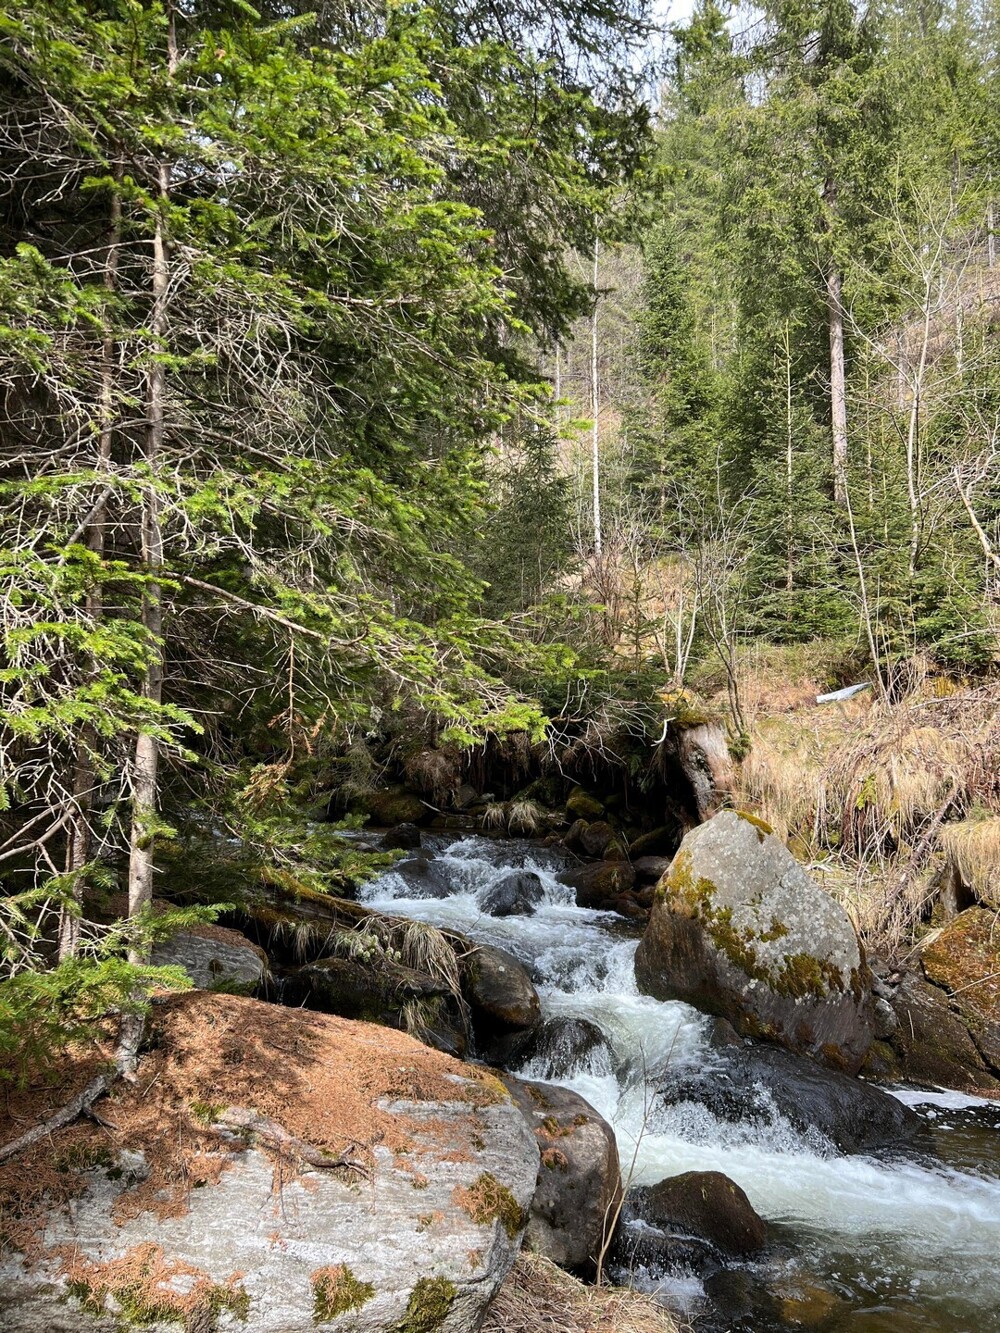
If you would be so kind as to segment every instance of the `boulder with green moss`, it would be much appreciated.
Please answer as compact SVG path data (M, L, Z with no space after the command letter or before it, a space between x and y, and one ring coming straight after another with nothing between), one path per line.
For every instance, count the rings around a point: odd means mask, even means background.
M647 928L636 955L635 968L640 989L661 999L680 999L729 1020L742 1035L768 1039L855 1074L872 1044L875 1029L871 977L857 933L843 908L815 884L763 821L741 812L725 811L688 833L657 889Z
M996 911L981 907L972 907L962 912L924 943L921 952L921 962L928 981L946 991L951 1000L951 1007L963 1021L985 1063L994 1071L1000 1070L1000 928Z

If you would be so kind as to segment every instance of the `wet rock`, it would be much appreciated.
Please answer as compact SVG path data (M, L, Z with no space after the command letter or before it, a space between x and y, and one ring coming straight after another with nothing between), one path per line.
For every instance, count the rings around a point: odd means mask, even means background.
M541 1021L541 1009L538 995L526 970L517 959L505 951L491 946L477 946L463 959L461 965L463 995L470 1007L478 1047L500 1035L527 1032L537 1027Z
M767 1225L754 1209L744 1191L724 1174L712 1171L693 1171L665 1179L653 1186L631 1191L630 1202L641 1217L662 1231L683 1233L707 1241L722 1254L734 1258L745 1258L758 1252L767 1244Z
M586 792L581 788L575 788L567 800L565 808L567 819L571 821L582 820L589 822L601 820L604 813L604 806L600 800Z
M620 840L616 837L607 844L602 855L605 861L622 862L627 862L629 858L626 849Z
M670 864L670 857L647 855L631 861L638 880L645 882L658 882L668 869Z
M580 835L580 847L584 854L595 858L602 856L607 846L611 843L615 836L614 830L610 824L603 820L599 820L587 825Z
M100 1333L134 1321L86 1313L68 1291L70 1261L81 1293L110 1314L118 1292L131 1304L169 1313L141 1323L198 1333L217 1328L255 1333L313 1333L317 1326L355 1333L463 1333L479 1327L487 1305L512 1266L538 1175L539 1147L522 1114L496 1082L403 1036L317 1014L281 1011L281 1050L275 1051L269 1027L258 1030L254 1010L278 1011L252 1001L202 993L168 1004L158 1015L160 1046L141 1063L137 1087L118 1094L134 1107L125 1135L135 1133L139 1098L161 1098L171 1109L178 1133L159 1137L151 1163L164 1181L186 1179L184 1149L194 1142L219 1169L197 1188L179 1188L175 1205L156 1213L133 1192L146 1186L101 1169L89 1170L71 1204L46 1203L44 1250L34 1252L34 1272L7 1246L0 1261L0 1327L7 1333ZM264 1127L241 1138L211 1119L228 1111L220 1102L233 1084L267 1091L270 1114L251 1121ZM334 1154L310 1148L309 1131L317 1144L349 1144L360 1171L331 1169ZM338 1069L344 1081L343 1113L330 1105L323 1070ZM271 1140L291 1124L295 1132L278 1168ZM219 1035L243 1058L233 1066L211 1044ZM378 1128L390 1118L401 1154L381 1142ZM97 1124L81 1132L106 1152L108 1132ZM203 1058L184 1058L193 1033ZM45 1296L45 1283L63 1299L61 1307ZM185 1314L182 1302L193 1291L197 1297ZM204 1015L201 1030L191 1017L193 1009ZM268 1038L240 1041L241 1031Z
M891 1001L899 1026L892 1039L892 1048L898 1059L897 1076L916 1083L975 1091L991 1091L1000 1088L1000 1084L987 1066L964 1021L951 1007L947 993L912 972L903 977Z
M817 1132L843 1152L864 1152L908 1141L921 1129L921 1118L895 1098L873 1086L777 1047L757 1046L719 1046L716 1068L693 1074L679 1074L667 1080L663 1092L668 1102L694 1101L707 1107L718 1118L734 1121L754 1120L764 1125L784 1119L802 1134Z
M563 1267L584 1274L592 1273L621 1197L621 1175L614 1131L587 1101L571 1090L533 1081L522 1080L506 1074L501 1077L537 1138L541 1156L535 1192L530 1205L524 1245L542 1254Z
M641 1267L655 1277L679 1269L687 1270L703 1278L720 1270L723 1263L717 1250L706 1241L691 1235L682 1235L662 1229L637 1216L624 1217L613 1241L613 1263L616 1268L632 1272Z
M386 850L412 850L421 847L421 833L418 827L412 823L402 823L389 830L382 838L382 847Z
M855 929L843 908L817 886L777 838L759 819L725 810L687 835L658 888L647 929L635 957L636 976L641 990L662 999L680 999L728 1019L744 1035L767 1038L852 1073L857 1071L874 1037L870 974Z
M568 850L576 852L582 852L582 836L589 826L587 821L582 819L576 819L571 825L564 837L563 842Z
M541 880L536 873L529 871L519 871L506 876L491 887L479 904L484 912L495 917L504 917L514 915L531 915L545 896Z
M420 824L427 822L432 812L419 797L401 787L391 787L367 793L357 803L368 814L370 821L385 828L393 828L404 823Z
M611 1073L613 1068L613 1057L608 1041L599 1027L586 1019L562 1016L547 1020L537 1029L521 1052L521 1060L534 1076L545 1081L566 1079L581 1071Z
M214 926L199 926L178 932L168 940L155 946L150 961L157 966L171 965L183 967L191 978L194 987L201 989L223 988L249 994L259 985L269 966L266 952L238 931Z
M783 1320L780 1303L755 1274L740 1269L725 1269L708 1277L704 1283L706 1295L722 1317L718 1327L726 1333L776 1333L789 1327Z
M466 810L480 799L479 794L470 783L461 783L452 795L452 803L455 809L462 811Z
M930 982L947 990L952 999L952 1005L965 1023L980 1054L991 1069L1000 1071L1000 932L995 911L978 906L963 911L940 930L921 950L921 960L925 974Z
M575 890L577 905L587 908L596 908L602 906L606 900L615 899L618 895L631 889L635 881L634 871L628 863L616 862L596 862L564 873L560 879Z
M450 896L453 891L453 887L444 866L422 848L415 856L399 862L394 869L407 883L411 896L426 898L444 898Z
M638 836L630 844L628 850L633 862L646 858L665 858L667 862L676 853L683 836L683 830L679 823L675 821Z

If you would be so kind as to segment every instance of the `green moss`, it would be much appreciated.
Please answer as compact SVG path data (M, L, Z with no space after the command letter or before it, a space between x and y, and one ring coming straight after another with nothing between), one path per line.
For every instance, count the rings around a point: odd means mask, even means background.
M317 1324L332 1320L343 1314L360 1308L375 1296L374 1284L359 1281L347 1265L335 1265L314 1272L311 1279L313 1295L313 1321Z
M456 1200L478 1225L485 1225L498 1220L512 1241L526 1224L526 1215L509 1189L488 1172L483 1172L468 1189L459 1189L456 1193Z
M198 1100L191 1101L190 1108L192 1115L198 1120L208 1126L214 1123L225 1108L220 1104L214 1104Z
M419 1279L410 1295L405 1315L395 1326L394 1333L434 1333L443 1324L449 1313L457 1291L456 1285L443 1277L431 1278L425 1277Z
M83 1173L101 1167L112 1167L114 1160L112 1152L106 1147L83 1144L76 1144L53 1156L53 1165L57 1171L63 1174Z
M759 841L763 843L765 835L773 834L774 830L767 822L758 816L744 809L739 809L735 812L739 818L751 824L757 829Z

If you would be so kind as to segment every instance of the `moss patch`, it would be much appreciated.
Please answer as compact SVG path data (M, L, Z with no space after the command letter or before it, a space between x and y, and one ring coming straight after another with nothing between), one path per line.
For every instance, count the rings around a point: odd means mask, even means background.
M434 1333L443 1323L449 1313L457 1291L456 1285L443 1277L433 1278L424 1277L418 1280L410 1296L404 1317L395 1326L394 1333Z
M486 1225L498 1220L512 1241L526 1223L526 1217L510 1190L488 1172L483 1172L469 1188L458 1187L453 1193L454 1200L478 1225Z
M757 831L759 842L763 843L765 836L774 833L773 827L760 817L751 812L744 809L739 809L735 812L739 818L753 825Z
M321 1268L313 1272L310 1277L313 1294L313 1321L318 1324L334 1319L343 1314L360 1308L374 1297L375 1289L371 1283L360 1282L347 1265L334 1265Z

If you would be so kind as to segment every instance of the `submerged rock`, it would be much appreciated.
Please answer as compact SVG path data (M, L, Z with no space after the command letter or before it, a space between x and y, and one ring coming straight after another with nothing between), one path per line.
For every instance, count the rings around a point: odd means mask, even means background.
M502 917L514 915L531 915L545 895L540 877L532 871L519 871L506 876L493 885L479 903L483 911L494 917Z
M479 1327L486 1305L511 1267L537 1179L538 1151L534 1136L498 1081L395 1032L227 996L199 993L172 1000L155 1013L155 1047L142 1058L137 1084L120 1088L104 1107L118 1127L111 1148L105 1127L82 1121L60 1132L53 1142L68 1165L55 1198L42 1199L34 1181L52 1166L49 1139L0 1171L0 1189L19 1216L0 1267L0 1324L7 1333L91 1333L117 1326L100 1312L116 1310L123 1321L190 1330L241 1329L248 1333L312 1333L317 1326L342 1333L396 1333L423 1330L458 1333ZM64 1299L61 1316L46 1324L46 1300L39 1283ZM124 1147L145 1169L123 1174L113 1158ZM30 1240L30 1261L9 1247ZM17 1195L17 1179L33 1180L31 1192Z
M630 1203L639 1216L662 1231L680 1233L707 1241L723 1255L742 1259L758 1252L767 1244L767 1224L755 1211L744 1191L724 1174L712 1171L692 1171L664 1179L655 1185L631 1191Z
M766 1125L782 1118L803 1135L816 1132L843 1152L864 1152L909 1141L923 1124L917 1114L894 1097L867 1083L821 1066L816 1062L774 1046L725 1046L717 1048L715 1068L692 1074L679 1074L667 1080L663 1095L669 1103L689 1101L700 1103L719 1118L735 1122L751 1120Z
M536 1137L541 1155L535 1191L530 1206L524 1244L563 1267L586 1275L593 1272L607 1235L611 1233L622 1190L618 1152L613 1129L588 1102L571 1090L504 1074L502 1078Z
M530 1038L520 1053L520 1064L534 1076L543 1080L563 1080L585 1070L592 1073L611 1073L613 1069L613 1057L609 1043L599 1027L588 1019L559 1016L545 1021Z
M413 857L399 862L392 869L404 879L412 896L427 898L442 898L450 896L453 891L453 886L444 867L429 853L422 849Z
M670 868L659 884L647 929L635 956L636 977L641 990L661 999L680 999L727 1019L744 1035L767 1038L849 1072L857 1072L874 1036L871 978L856 931L843 908L817 886L768 827L756 818L726 810L686 835Z

